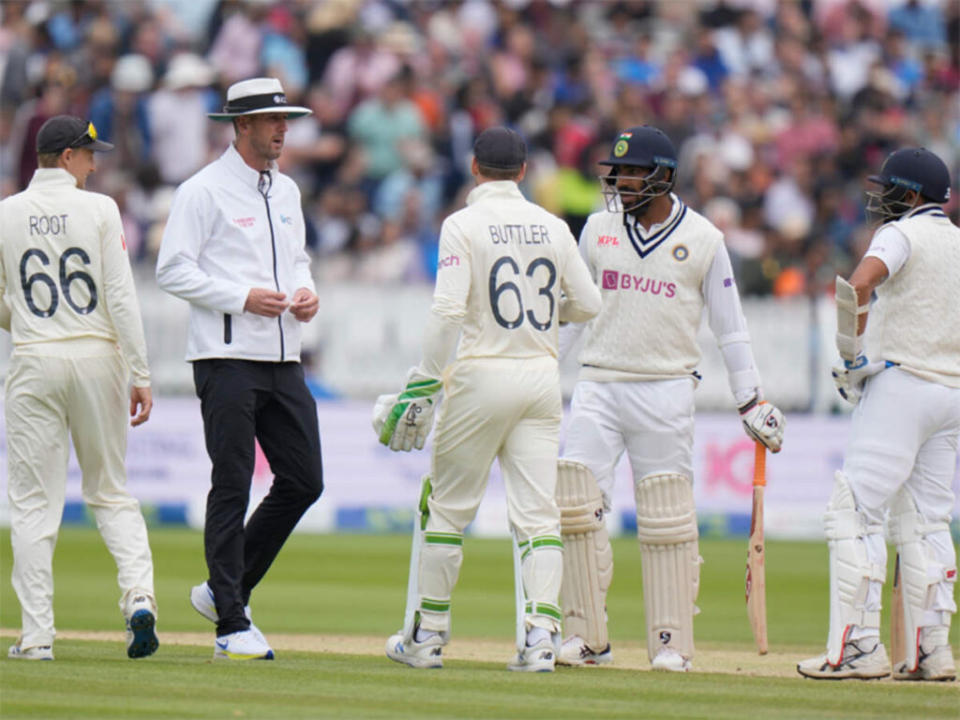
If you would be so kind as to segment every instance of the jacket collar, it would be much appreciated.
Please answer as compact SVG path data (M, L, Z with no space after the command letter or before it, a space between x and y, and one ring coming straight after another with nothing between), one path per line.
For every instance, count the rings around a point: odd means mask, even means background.
M29 184L30 187L41 187L45 188L64 187L77 187L77 180L73 175L63 168L55 167L57 168L37 168Z
M252 168L247 164L231 142L226 150L221 157L221 160L228 169L243 180L244 183L256 189L259 181L259 171ZM271 180L276 181L278 172L276 161L270 161L268 168L271 174Z
M486 181L475 187L466 197L466 204L471 205L483 199L499 197L502 198L517 198L524 199L516 182L508 180L498 181L490 181Z

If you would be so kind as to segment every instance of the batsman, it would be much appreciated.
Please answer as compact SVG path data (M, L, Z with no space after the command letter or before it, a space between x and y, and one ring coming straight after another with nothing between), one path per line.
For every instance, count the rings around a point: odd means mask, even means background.
M867 251L849 279L836 277L837 345L841 360L832 372L840 394L855 405L843 468L838 472L823 523L830 553L829 627L826 654L798 663L798 673L811 678L880 678L893 673L894 680L952 680L957 675L948 636L952 615L955 611L956 555L949 526L960 428L960 277L960 232L940 207L950 198L950 176L944 161L926 149L907 147L889 154L878 173L867 179L880 187L867 193L867 210L881 221ZM882 525L886 519L889 538L899 554L900 615L891 619L894 631L891 659L880 639L881 588L885 579L887 554ZM877 299L871 309L870 298L875 291ZM870 332L864 340L868 313Z
M612 661L604 600L612 578L613 558L603 515L610 511L615 466L626 451L634 478L638 535L642 560L648 654L654 670L689 671L694 653L693 620L699 584L698 528L694 503L692 458L695 390L700 352L696 336L704 310L721 352L745 432L774 452L780 451L784 428L783 413L763 398L746 325L722 233L672 193L677 177L677 155L671 140L656 127L640 126L625 130L614 140L609 158L601 163L610 170L599 178L608 209L590 215L580 236L579 249L602 291L602 310L586 327L586 337L578 358L581 368L574 391L564 453L557 480L565 552L562 591L565 639L558 662L569 665L594 665ZM569 350L583 326L571 326L561 331L561 355Z
M412 554L404 629L387 640L386 653L389 658L416 668L440 667L451 628L451 598L461 565L464 530L473 519L482 498L492 462L498 458L506 491L508 519L516 539L515 570L517 581L517 657L507 666L514 671L547 672L554 670L561 615L558 603L562 567L559 513L555 500L556 470L562 404L557 360L558 322L589 320L600 308L600 295L576 249L576 241L563 221L524 199L517 185L526 171L526 146L519 134L505 127L491 127L476 137L472 170L478 184L467 197L467 206L448 217L441 228L439 269L431 312L427 323L421 364L410 372L403 392L379 397L373 423L381 442L400 452L423 448L434 413L438 412L429 476L424 480Z

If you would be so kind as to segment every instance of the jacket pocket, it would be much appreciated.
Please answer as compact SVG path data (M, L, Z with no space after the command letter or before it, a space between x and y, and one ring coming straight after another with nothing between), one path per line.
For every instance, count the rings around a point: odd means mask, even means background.
M229 314L225 314L224 318L223 339L225 344L229 345L232 341L232 316Z

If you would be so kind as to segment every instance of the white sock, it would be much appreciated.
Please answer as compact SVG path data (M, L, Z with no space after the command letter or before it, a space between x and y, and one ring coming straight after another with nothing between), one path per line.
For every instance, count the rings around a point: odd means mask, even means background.
M425 641L434 636L440 634L436 631L428 630L418 627L415 634L415 641L419 643L425 642Z
M550 635L550 632L544 628L535 626L528 631L526 639L526 644L529 648L533 646L545 639L549 639Z

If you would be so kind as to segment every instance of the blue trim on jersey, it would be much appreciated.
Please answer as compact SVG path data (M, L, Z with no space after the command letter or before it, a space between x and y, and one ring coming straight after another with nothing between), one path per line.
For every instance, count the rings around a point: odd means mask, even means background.
M932 213L934 217L947 217L940 206L936 205L926 207L922 207L904 216L900 219L916 217L917 216Z
M623 222L632 245L642 259L650 254L658 247L673 233L685 216L687 207L679 200L680 209L674 219L666 226L647 238L643 238L638 231L636 234L628 219L628 213L623 213Z

